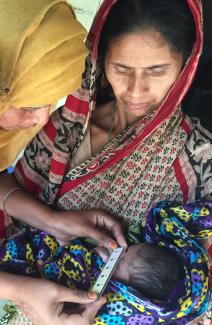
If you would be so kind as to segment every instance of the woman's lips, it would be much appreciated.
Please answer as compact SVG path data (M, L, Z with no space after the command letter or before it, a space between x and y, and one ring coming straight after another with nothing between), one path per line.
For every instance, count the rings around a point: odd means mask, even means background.
M149 103L145 102L144 104L144 102L140 103L128 102L126 102L127 106L129 106L136 109L148 107L146 106L149 106Z

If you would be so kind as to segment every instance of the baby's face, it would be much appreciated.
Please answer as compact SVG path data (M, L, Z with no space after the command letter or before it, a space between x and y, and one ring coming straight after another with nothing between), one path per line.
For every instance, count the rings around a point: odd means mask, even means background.
M137 251L141 249L142 244L134 244L136 245L129 246L123 255L122 255L118 265L114 273L113 272L113 277L114 277L118 280L128 283L130 278L130 274L137 259Z

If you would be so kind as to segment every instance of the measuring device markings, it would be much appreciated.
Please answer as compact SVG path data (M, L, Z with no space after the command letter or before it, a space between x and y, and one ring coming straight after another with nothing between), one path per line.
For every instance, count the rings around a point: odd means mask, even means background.
M95 292L100 296L103 294L104 290L112 275L119 261L122 254L125 250L127 248L123 247L119 247L115 249L114 249L108 259L108 260L104 266L97 279L97 280L92 289L93 292Z

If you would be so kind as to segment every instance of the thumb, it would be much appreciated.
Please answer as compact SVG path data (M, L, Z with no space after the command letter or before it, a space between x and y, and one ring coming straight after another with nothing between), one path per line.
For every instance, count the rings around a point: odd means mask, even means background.
M60 286L58 286L59 291L58 292L57 301L60 302L69 302L83 304L89 304L97 299L97 294L93 292L87 292L82 290L76 289L71 289L66 287Z
M82 314L82 316L88 320L90 324L93 324L93 322L98 311L106 302L107 301L105 297L102 297L97 300L97 301L92 303L92 304L87 305L86 308Z

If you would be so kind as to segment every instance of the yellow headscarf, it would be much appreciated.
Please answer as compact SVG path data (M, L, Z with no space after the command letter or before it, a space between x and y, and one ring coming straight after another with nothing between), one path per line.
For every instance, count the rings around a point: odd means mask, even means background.
M81 76L84 66L84 61L87 51L84 45L84 39L86 35L86 31L76 19L70 5L64 0L0 0L0 116L6 111L9 105L17 107L38 107L47 104L55 103L59 99L67 95L74 90L80 85ZM7 131L0 128L0 171L9 166L15 159L17 155L21 150L39 130L39 126L21 130Z

